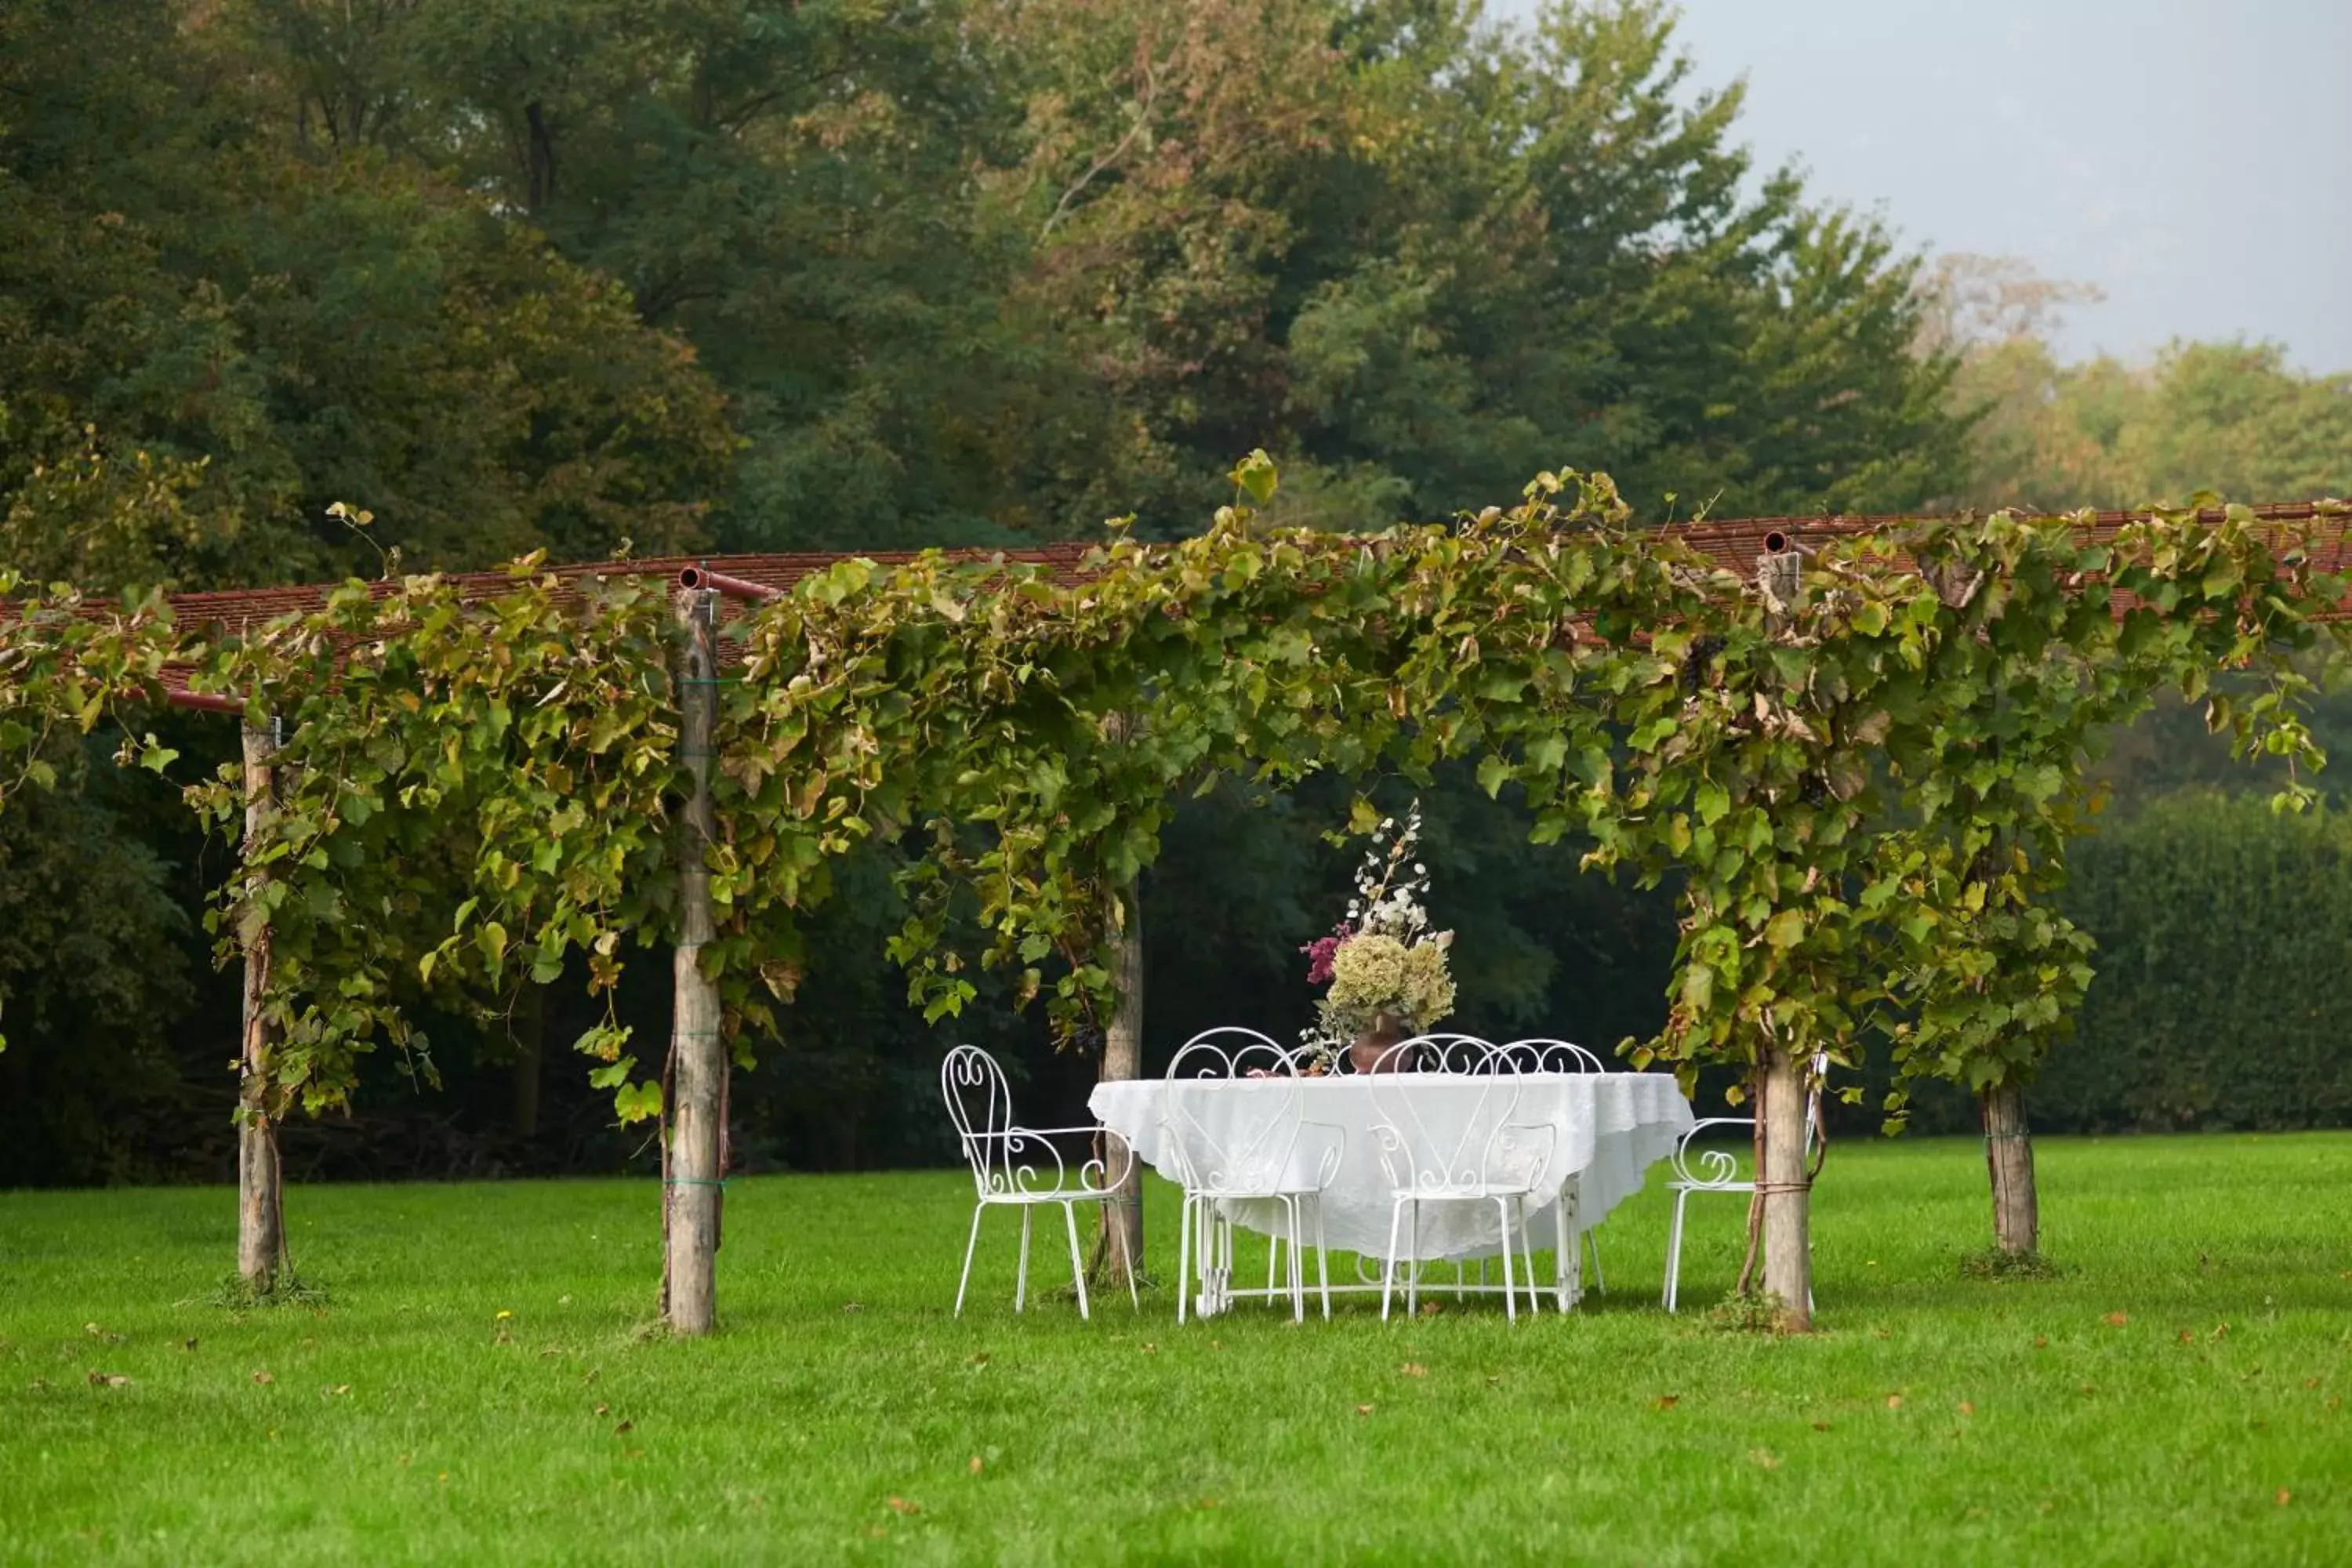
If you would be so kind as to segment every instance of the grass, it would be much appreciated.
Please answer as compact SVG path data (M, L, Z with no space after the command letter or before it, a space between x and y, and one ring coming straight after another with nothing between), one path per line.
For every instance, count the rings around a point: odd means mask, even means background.
M1179 1331L1165 1290L1134 1315L1121 1293L1084 1324L1066 1300L1012 1314L1013 1221L992 1215L967 1315L949 1316L970 1191L954 1173L750 1180L730 1193L720 1338L693 1344L642 1336L656 1274L655 1185L642 1181L310 1189L289 1197L299 1266L331 1292L324 1309L227 1310L213 1295L231 1247L229 1197L205 1190L0 1194L0 1561L600 1563L1533 1561L2056 1563L2344 1563L2352 1531L2352 1134L2044 1142L2040 1152L2054 1279L1963 1279L1990 1223L1978 1145L1926 1141L1836 1149L1815 1208L1822 1334L1801 1342L1720 1332L1702 1321L1736 1268L1739 1204L1696 1205L1679 1319L1657 1310L1665 1205L1654 1184L1601 1232L1611 1291L1578 1317L1506 1325L1493 1304L1383 1325L1365 1304L1298 1328L1256 1308ZM1171 1205L1153 1193L1154 1264L1172 1267Z

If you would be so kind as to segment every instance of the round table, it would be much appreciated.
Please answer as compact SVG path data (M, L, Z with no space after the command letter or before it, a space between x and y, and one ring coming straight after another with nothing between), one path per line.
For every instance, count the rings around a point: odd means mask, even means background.
M1515 1075L1511 1123L1550 1129L1553 1152L1528 1200L1530 1234L1550 1224L1558 1239L1557 1300L1565 1311L1582 1292L1576 1238L1641 1187L1648 1166L1669 1156L1695 1118L1674 1077L1658 1073L1567 1072ZM1287 1081L1270 1079L1182 1079L1186 1113L1214 1135L1242 1144L1253 1125L1284 1115L1285 1096L1297 1092L1305 1123L1337 1128L1341 1144L1336 1173L1320 1197L1325 1244L1377 1258L1387 1256L1395 1193L1373 1135L1376 1089L1384 1104L1409 1097L1412 1115L1432 1130L1491 1113L1490 1079L1435 1074L1343 1075ZM1173 1161L1166 1127L1167 1079L1139 1079L1100 1083L1088 1101L1095 1118L1130 1144L1138 1159L1171 1178ZM1498 1256L1505 1243L1496 1213L1489 1204L1454 1203L1432 1205L1419 1224L1418 1261L1457 1260ZM1237 1225L1270 1236L1281 1234L1281 1207L1272 1200L1227 1200L1220 1207ZM1307 1124L1301 1133L1297 1158L1302 1177L1322 1156L1330 1136Z

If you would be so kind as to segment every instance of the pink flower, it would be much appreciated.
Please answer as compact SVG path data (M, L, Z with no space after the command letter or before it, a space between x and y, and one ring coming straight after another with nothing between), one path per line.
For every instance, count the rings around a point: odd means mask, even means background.
M1297 950L1308 955L1310 962L1307 980L1310 984L1327 984L1333 979L1333 962L1339 946L1354 933L1351 926L1345 921L1334 928L1333 933L1318 939Z

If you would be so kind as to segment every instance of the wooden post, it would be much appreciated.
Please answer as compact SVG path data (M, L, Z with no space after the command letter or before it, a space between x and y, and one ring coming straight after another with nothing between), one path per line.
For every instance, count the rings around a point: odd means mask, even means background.
M1777 1037L1767 1044L1760 1065L1759 1113L1763 1146L1759 1184L1764 1236L1764 1288L1782 1304L1784 1328L1792 1333L1811 1331L1811 1256L1809 1227L1808 1106L1810 1089L1803 1061Z
M1757 1195L1764 1247L1764 1289L1781 1302L1783 1329L1792 1333L1811 1331L1809 1143L1810 1085L1806 1064L1779 1032L1769 1027L1758 1064L1758 1136L1760 1143ZM1769 535L1756 571L1768 631L1777 641L1789 637L1803 601L1802 557Z
M1997 1247L2005 1254L2025 1257L2038 1252L2038 1197L2031 1135L2024 1107L2021 1084L2011 1077L1983 1090L1980 1099Z
M243 859L247 870L245 908L238 912L244 964L238 1109L238 1275L257 1295L268 1295L279 1283L286 1258L280 1163L270 1117L268 1093L272 1068L268 1023L262 1007L270 975L271 945L268 910L259 896L268 882L268 871L254 869L274 806L274 758L277 749L274 723L247 724L242 736L246 823Z
M728 1068L718 987L700 972L699 951L715 939L706 853L717 832L709 790L716 700L715 598L707 591L684 590L676 596L676 615L681 633L677 689L680 756L692 781L675 848L680 925L674 962L674 1031L670 1049L667 1158L665 1162L665 1318L674 1333L698 1335L712 1331L716 1322L715 1272L720 1222L725 1080Z
M1139 882L1131 882L1117 896L1123 910L1115 977L1118 1003L1106 1032L1099 1078L1104 1082L1132 1079L1141 1076L1144 989L1142 915ZM1102 1245L1097 1249L1107 1268L1119 1268L1131 1288L1139 1282L1144 1244L1140 1177L1123 1139L1105 1129L1101 1153L1109 1170L1129 1166L1126 1176L1104 1207Z

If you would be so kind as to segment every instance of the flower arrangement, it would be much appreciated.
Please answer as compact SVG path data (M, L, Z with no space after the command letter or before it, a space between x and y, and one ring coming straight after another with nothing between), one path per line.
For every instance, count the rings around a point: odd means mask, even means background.
M1446 962L1453 931L1433 931L1422 898L1428 887L1427 867L1417 859L1422 826L1417 802L1402 823L1385 817L1374 830L1370 848L1356 877L1356 891L1344 920L1329 933L1300 947L1309 961L1308 984L1328 986L1318 1005L1318 1023L1302 1034L1312 1070L1327 1071L1358 1038L1376 1034L1385 1013L1407 1034L1423 1032L1452 1013L1456 990Z

